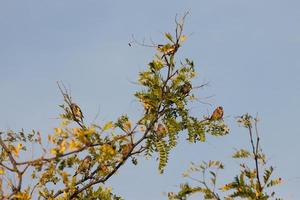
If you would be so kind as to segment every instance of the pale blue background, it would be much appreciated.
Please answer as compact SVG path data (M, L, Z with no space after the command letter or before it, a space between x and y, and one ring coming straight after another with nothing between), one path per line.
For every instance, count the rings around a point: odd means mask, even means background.
M56 81L61 80L70 85L75 99L82 108L86 116L86 120L92 121L99 109L100 111L99 122L114 119L121 114L126 113L135 118L141 109L132 95L138 87L130 82L136 80L138 72L143 69L154 53L152 49L134 45L131 49L127 44L133 34L140 39L146 38L161 41L163 31L172 31L174 26L173 20L176 13L181 14L188 10L192 11L186 22L186 33L190 34L189 39L181 52L182 58L189 57L195 61L199 77L194 83L198 85L206 81L210 81L210 86L195 93L205 101L211 103L215 106L222 105L225 110L227 123L231 126L232 131L230 135L222 138L208 138L208 143L191 145L182 141L171 154L170 162L164 175L158 175L156 160L141 160L141 165L134 167L129 163L109 182L114 188L115 192L130 200L149 200L166 199L161 193L176 189L176 185L184 181L180 175L188 166L190 161L200 162L201 160L216 159L224 160L226 167L223 176L230 180L238 166L237 162L230 159L233 148L248 145L248 138L244 130L236 127L234 117L247 112L254 114L258 112L262 121L259 126L263 147L269 158L269 163L276 165L276 173L282 176L284 184L275 190L286 199L299 199L300 193L299 157L300 147L299 115L300 109L300 25L300 0L236 0L138 1L66 0L38 1L29 0L25 1L0 0L0 90L1 94L0 113L0 126L2 130L23 128L27 130L36 129L46 135L59 123L55 118L60 111L57 105L63 101L56 86ZM194 114L202 115L212 111L213 107L198 103L193 106ZM216 95L209 99L203 99L211 95Z

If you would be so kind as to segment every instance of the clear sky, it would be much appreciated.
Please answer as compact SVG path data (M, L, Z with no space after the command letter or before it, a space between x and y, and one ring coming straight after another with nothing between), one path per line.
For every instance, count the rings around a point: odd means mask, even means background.
M192 111L200 116L212 111L218 104L224 107L227 122L231 128L231 134L222 138L208 137L208 143L189 145L183 140L171 154L171 159L164 175L158 175L156 160L141 160L137 168L129 163L108 183L114 187L115 192L130 200L148 200L167 199L162 193L176 189L176 185L185 180L180 175L189 165L190 161L199 162L203 160L216 159L224 161L226 168L223 175L230 181L233 175L232 171L237 169L238 163L230 159L233 148L248 145L248 138L245 131L235 125L235 116L248 112L252 114L258 113L261 119L259 126L263 147L269 158L269 163L276 165L276 174L280 174L284 181L283 185L276 188L278 193L286 199L298 199L300 195L300 144L299 116L300 110L300 11L300 0L211 0L161 1L157 0L147 1L136 0L120 1L87 0L17 1L0 0L0 89L1 93L0 114L0 126L2 130L23 128L27 130L36 129L47 135L59 122L55 119L60 111L58 105L62 100L55 81L61 80L71 86L73 97L82 108L88 121L92 121L99 110L99 122L114 119L121 114L126 113L135 118L141 110L133 95L138 87L130 82L137 80L137 75L151 59L154 53L153 49L145 48L135 45L131 48L127 45L133 33L139 40L151 38L155 41L161 41L163 32L173 30L175 15L191 10L186 22L186 32L190 37L180 52L182 58L187 57L194 59L199 76L194 84L199 84L207 81L211 84L203 90L197 90L195 94L213 106L197 103ZM213 95L209 100L204 98Z

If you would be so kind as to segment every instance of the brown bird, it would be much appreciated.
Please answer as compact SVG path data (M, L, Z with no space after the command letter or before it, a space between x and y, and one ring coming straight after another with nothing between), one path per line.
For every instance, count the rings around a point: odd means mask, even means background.
M164 138L162 137L166 136L167 132L167 128L162 124L160 122L157 126L156 133L159 138Z
M92 157L89 155L85 157L81 162L79 166L74 175L75 176L79 174L85 174L86 177L88 174L88 172L92 166Z
M127 143L129 144L125 144L121 146L121 153L124 159L126 156L128 156L128 155L132 149L133 148L133 144L131 143Z
M224 107L220 106L216 108L209 119L210 120L214 120L212 121L217 120L223 119L222 118L224 113L223 108Z
M168 45L170 44L164 45L158 44L160 45L157 45L158 50L164 54L163 57L173 55L177 52L178 48L180 47L179 44L174 44L170 46Z
M72 111L73 117L75 120L81 120L79 121L83 122L83 117L84 119L82 112L80 108L77 104L73 103L70 105Z
M182 87L180 90L180 92L184 95L188 95L192 89L192 85L188 82L186 82Z

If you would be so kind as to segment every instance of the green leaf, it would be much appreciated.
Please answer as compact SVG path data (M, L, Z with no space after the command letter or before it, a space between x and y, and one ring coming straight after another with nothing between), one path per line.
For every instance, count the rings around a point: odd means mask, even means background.
M267 187L273 187L274 186L282 183L282 179L281 178L277 178L272 180L267 184Z
M265 170L263 178L264 180L264 182L266 185L268 181L272 174L274 169L273 169L272 165L270 168Z
M168 152L169 154L168 149L166 143L164 140L158 140L160 141L156 141L156 147L159 153L159 164L158 168L160 173L163 173L164 171L165 166L167 165L168 159Z
M172 42L174 42L173 38L170 33L165 33L165 37Z
M250 157L251 153L248 151L244 149L241 149L239 150L234 153L232 157L235 158L246 158Z

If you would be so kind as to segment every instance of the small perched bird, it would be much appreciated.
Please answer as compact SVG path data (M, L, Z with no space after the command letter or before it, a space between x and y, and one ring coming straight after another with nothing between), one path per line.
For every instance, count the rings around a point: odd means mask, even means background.
M160 45L157 45L158 50L164 54L163 57L168 56L174 55L177 51L180 46L178 45L180 44L173 44L172 46L164 45L158 44Z
M79 174L85 174L86 177L88 174L88 172L92 166L92 157L89 155L85 157L81 162L79 166L74 175L75 176L77 176Z
M132 151L133 145L132 143L127 143L129 144L125 144L121 146L121 151L120 151L124 159L127 155L128 157L128 154Z
M216 108L209 119L210 120L218 120L222 118L224 113L223 108L224 107L220 106Z
M72 112L73 116L75 120L81 120L79 121L83 122L83 117L84 119L82 112L80 108L77 104L73 103L70 105Z
M166 134L167 133L167 129L166 128L163 124L159 123L157 126L156 133L159 138L163 138Z
M192 85L188 82L186 82L182 87L180 90L180 92L184 95L188 95L192 89Z

